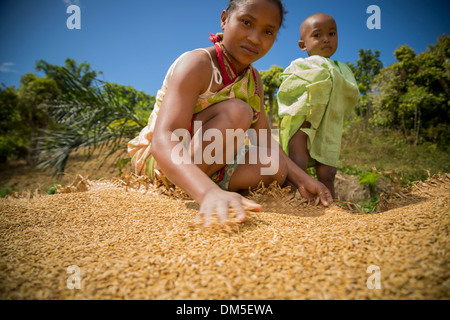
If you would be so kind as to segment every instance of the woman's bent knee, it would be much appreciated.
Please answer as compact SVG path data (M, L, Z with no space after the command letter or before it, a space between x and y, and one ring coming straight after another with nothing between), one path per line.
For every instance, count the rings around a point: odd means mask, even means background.
M230 129L234 128L235 129L247 129L250 127L253 120L253 116L252 107L243 101L238 99L230 99L230 100L223 102L223 108L221 111L222 114L229 123L231 127Z

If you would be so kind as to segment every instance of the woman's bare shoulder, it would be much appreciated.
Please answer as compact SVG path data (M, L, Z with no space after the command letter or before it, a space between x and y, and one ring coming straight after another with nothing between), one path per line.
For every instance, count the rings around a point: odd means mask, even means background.
M207 52L201 49L197 49L186 53L183 57L178 63L174 70L172 78L176 81L188 81L192 85L200 88L200 92L204 92L209 86L211 78L212 70L211 59ZM204 50L208 50L209 53L211 48L207 48Z

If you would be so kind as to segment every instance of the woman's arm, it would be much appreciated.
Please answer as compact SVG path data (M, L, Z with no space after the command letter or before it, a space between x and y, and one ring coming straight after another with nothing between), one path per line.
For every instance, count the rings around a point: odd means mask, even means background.
M245 218L244 205L259 211L261 207L252 201L248 200L237 194L224 191L219 188L196 164L192 163L191 158L185 151L180 165L175 163L171 153L179 143L172 138L175 130L182 129L188 130L199 95L206 91L211 81L212 69L210 60L208 55L202 51L194 51L183 58L177 65L172 76L159 113L152 139L151 152L162 171L168 178L200 204L200 213L205 215L205 221L207 226L211 216L216 210L221 221L228 220L228 210L230 206L236 209L238 216L236 217L244 222Z
M207 190L215 187L215 185L196 165L192 163L189 156L185 151L181 166L174 163L172 156L172 151L180 142L173 139L173 134L175 130L182 129L188 130L191 122L195 106L199 95L208 88L212 69L208 58L205 53L201 51L197 51L189 54L179 61L168 85L168 89L164 98L159 112L152 139L151 151L158 165L168 178L192 197L196 201L201 202Z

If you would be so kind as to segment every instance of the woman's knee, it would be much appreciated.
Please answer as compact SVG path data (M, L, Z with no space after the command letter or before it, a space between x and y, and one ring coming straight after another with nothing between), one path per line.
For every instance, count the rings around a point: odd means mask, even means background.
M194 121L202 123L202 126L211 126L220 129L242 129L245 131L251 126L253 119L253 112L251 106L239 99L231 99L216 104L207 108L194 116Z
M253 120L253 116L252 107L243 101L238 99L231 99L224 102L220 112L223 117L228 121L231 128L229 129L243 129L247 130L250 127Z

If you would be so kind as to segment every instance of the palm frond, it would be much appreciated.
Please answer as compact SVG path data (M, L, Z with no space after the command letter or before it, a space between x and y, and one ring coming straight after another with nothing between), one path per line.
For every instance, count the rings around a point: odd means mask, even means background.
M40 163L39 168L50 169L51 173L56 174L63 173L68 160L71 155L86 149L90 154L99 149L107 147L110 155L123 146L122 142L124 138L131 138L137 135L146 124L145 120L137 116L136 106L137 102L124 97L124 93L134 93L134 89L95 80L88 86L81 81L67 69L61 68L58 85L62 87L65 94L52 101L48 111L56 125L56 129L44 131L45 135L42 138L44 147L40 157L44 160ZM148 104L148 115L152 109L154 98L145 94L143 100L138 102L142 104Z

